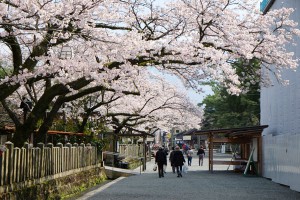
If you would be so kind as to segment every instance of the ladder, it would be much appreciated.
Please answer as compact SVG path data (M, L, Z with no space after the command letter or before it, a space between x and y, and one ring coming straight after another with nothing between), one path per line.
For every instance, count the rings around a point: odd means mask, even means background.
M250 169L250 165L252 166L254 171L256 175L258 174L257 171L253 158L253 155L255 148L253 147L250 154L247 164L245 169L244 174L246 176Z

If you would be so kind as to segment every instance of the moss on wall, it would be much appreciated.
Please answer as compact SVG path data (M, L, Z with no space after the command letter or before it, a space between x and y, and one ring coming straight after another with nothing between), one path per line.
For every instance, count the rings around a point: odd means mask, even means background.
M129 169L134 169L140 166L141 165L141 161L139 160L134 160L136 161L131 161L129 164Z
M95 167L95 168L59 178L46 181L40 184L32 185L32 186L13 191L8 193L0 194L0 199L7 200L56 200L66 199L80 193L85 190L103 182L107 180L107 177L104 169L99 167Z

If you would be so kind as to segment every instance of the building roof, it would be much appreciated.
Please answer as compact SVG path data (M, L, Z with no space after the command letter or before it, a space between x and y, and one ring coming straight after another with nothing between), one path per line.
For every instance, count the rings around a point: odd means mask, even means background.
M226 137L236 137L253 136L258 134L260 135L264 129L268 127L268 125L263 125L259 126L245 127L237 128L233 128L219 129L203 130L199 130L192 133L195 135L209 135L207 134L217 135L221 134L225 136Z
M266 14L271 7L275 1L276 0L263 0L260 4L260 11L264 13L262 14Z

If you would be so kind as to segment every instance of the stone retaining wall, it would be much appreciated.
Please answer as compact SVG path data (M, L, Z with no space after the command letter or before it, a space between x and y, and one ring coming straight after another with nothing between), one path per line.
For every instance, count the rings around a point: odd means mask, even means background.
M27 181L6 186L0 186L0 199L7 200L30 200L36 200L65 199L72 196L78 194L83 191L107 180L107 177L105 173L105 169L99 165L98 166L94 166L73 170L53 176L51 176L32 181Z

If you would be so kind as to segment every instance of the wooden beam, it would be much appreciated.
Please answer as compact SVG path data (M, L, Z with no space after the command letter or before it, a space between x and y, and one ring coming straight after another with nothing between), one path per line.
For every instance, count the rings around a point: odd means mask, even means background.
M80 133L68 132L60 131L50 130L46 133L52 135L60 134L63 135L78 135L83 136L84 134L85 133Z
M231 161L219 160L215 160L212 162L216 165L245 165L247 164L247 160L235 160Z
M212 138L212 141L216 143L229 143L230 139L228 138Z
M124 133L126 134L119 134L118 137L129 137L134 136L132 137L136 136L141 137L148 136L155 137L151 134L146 133L144 134L140 133L136 134L128 134Z
M195 131L193 134L196 135L202 135L217 134L215 135L222 134L236 135L235 134L241 135L257 133L261 133L263 130L264 129L268 127L268 125L262 125L260 126L245 127L239 128L234 128L222 129L204 130Z
M214 138L211 140L215 143L236 143L240 144L247 143L251 143L251 139L247 138Z

